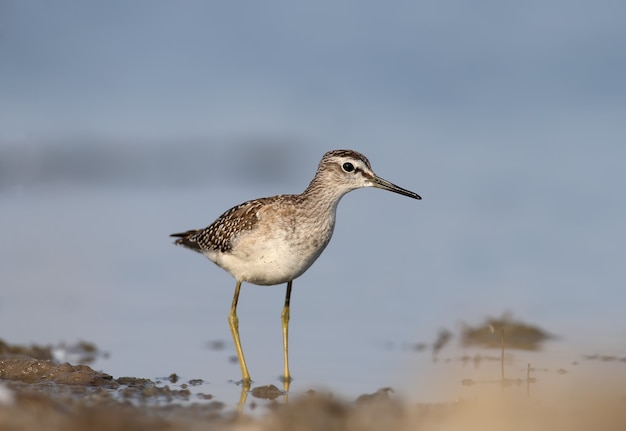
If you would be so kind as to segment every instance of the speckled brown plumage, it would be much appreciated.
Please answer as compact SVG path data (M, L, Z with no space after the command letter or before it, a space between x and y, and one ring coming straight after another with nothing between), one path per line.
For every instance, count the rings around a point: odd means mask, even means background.
M252 230L258 221L258 211L265 206L276 204L280 201L287 202L306 199L306 197L317 192L322 192L326 186L323 181L316 181L320 176L320 171L331 167L338 168L329 164L330 160L334 158L351 158L362 161L371 170L371 164L365 156L352 150L335 150L326 153L320 162L314 179L302 195L281 195L256 199L245 202L230 209L224 213L209 226L203 229L196 229L174 234L170 236L180 238L174 243L201 253L212 250L226 253L232 250L233 242L239 234Z
M170 235L173 237L179 237L175 244L180 245L201 253L207 251L212 250L219 251L223 253L229 252L232 248L233 240L240 234L253 229L258 220L257 212L261 208L282 198L282 196L275 196L247 201L230 209L224 213L209 226L203 229L192 230L185 232Z

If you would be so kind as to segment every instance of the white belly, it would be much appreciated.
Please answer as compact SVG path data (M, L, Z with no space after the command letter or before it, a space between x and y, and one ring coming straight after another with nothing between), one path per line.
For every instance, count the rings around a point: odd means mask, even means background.
M212 251L204 253L208 258L233 275L236 279L258 285L272 285L281 284L293 280L303 274L314 262L320 255L330 240L332 229L327 233L316 238L296 236L292 233L280 231L269 237L252 235L244 235L239 239L231 252L224 253ZM261 241L256 238L266 237Z

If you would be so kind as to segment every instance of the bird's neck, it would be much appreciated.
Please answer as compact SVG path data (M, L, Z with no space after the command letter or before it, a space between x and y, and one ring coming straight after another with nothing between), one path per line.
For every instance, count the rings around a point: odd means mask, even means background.
M341 198L346 192L340 193L327 182L322 181L318 178L314 178L306 189L300 196L300 206L304 213L310 216L309 221L314 227L311 231L317 232L321 235L324 246L320 249L320 253L330 240L334 230L336 215L336 208Z
M334 215L336 208L340 200L348 191L334 187L334 184L330 183L326 180L319 178L317 175L311 182L305 191L301 195L303 205L311 208L313 213L317 212L321 214L325 212L332 212L334 217Z

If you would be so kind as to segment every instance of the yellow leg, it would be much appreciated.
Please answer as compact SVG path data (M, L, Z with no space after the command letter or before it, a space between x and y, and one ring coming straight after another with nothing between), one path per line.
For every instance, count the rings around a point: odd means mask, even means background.
M238 413L242 413L246 403L248 392L250 391L250 387L251 385L249 381L243 381L241 387L241 391L240 398L238 403L237 408Z
M245 361L242 348L238 329L239 323L236 311L241 284L241 281L237 281L233 301L228 318L229 324L235 345L242 374L242 383L244 386L249 388L251 380Z
M288 325L290 318L290 300L292 285L292 281L288 281L284 306L281 314L282 326L283 339L284 361L284 371L283 380L286 392L289 388L289 383L292 379L289 371L288 360Z

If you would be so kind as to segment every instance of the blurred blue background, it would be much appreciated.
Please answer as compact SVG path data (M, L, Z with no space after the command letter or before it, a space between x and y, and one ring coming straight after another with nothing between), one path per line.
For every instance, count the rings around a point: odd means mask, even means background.
M437 330L508 311L559 336L579 353L598 350L623 355L626 338L624 163L626 159L626 4L618 1L403 1L289 2L116 1L98 2L4 0L0 5L0 334L7 341L51 343L86 338L112 354L100 367L114 375L159 376L173 372L214 381L239 378L239 367L225 359L234 353L226 319L235 281L206 259L170 244L169 233L206 226L228 208L250 198L305 190L324 151L348 147L366 153L378 175L422 195L420 202L376 190L363 190L348 194L339 207L335 237L318 262L293 285L290 364L296 381L335 385L356 392L424 373L418 360L400 348L407 343L434 341ZM253 379L271 383L282 371L280 315L285 288L244 285L239 308L241 334ZM224 339L226 352L208 350L206 342Z

